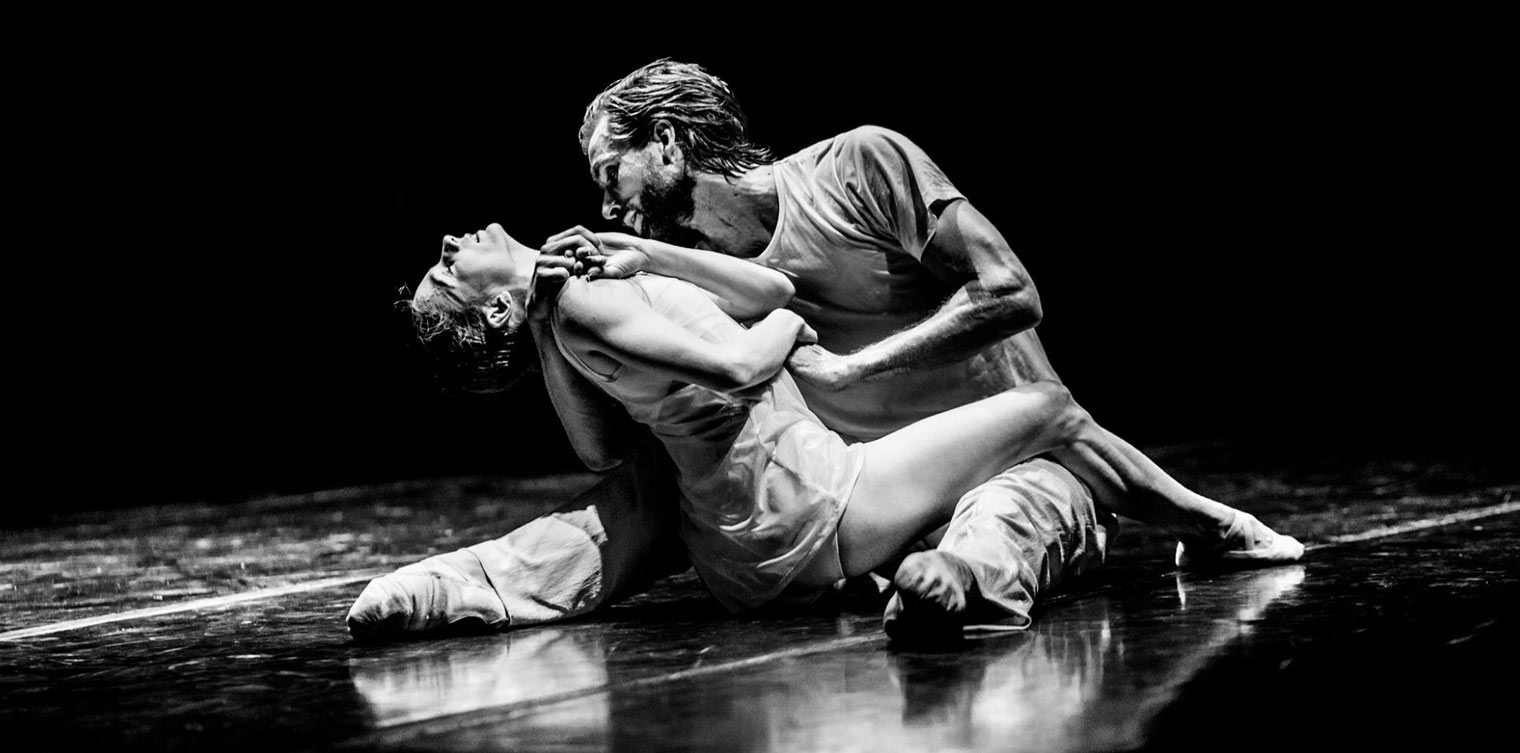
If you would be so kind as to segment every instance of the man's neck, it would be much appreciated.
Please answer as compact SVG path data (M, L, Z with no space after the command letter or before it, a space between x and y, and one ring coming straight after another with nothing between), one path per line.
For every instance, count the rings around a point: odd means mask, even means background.
M752 257L762 252L768 245L776 227L779 215L779 200L773 166L767 165L754 168L736 178L697 172L694 194L695 216L703 219L694 223L694 228L704 236L712 249L733 256Z

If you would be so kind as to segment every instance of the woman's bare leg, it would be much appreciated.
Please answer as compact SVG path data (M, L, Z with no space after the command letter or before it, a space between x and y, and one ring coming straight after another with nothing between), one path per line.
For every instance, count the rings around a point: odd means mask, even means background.
M1185 487L1132 445L1088 419L1071 443L1046 454L1077 476L1090 488L1099 509L1161 527L1181 540L1177 564L1187 564L1183 551L1191 551L1198 564L1209 564L1240 555L1233 565L1272 565L1301 558L1304 547L1294 539L1277 533L1249 514L1204 496Z
M1048 455L1080 478L1091 488L1099 505L1116 514L1160 527L1183 539L1218 539L1234 520L1233 508L1203 496L1185 487L1132 445L1100 426L1094 424L1070 445L1052 450Z
M1017 463L1073 441L1090 421L1060 384L1044 382L1027 385L932 416L867 444L863 469L839 526L840 557L846 574L852 576L867 572L896 557L911 543L948 522L958 500L969 490Z
M840 557L847 576L862 574L897 557L907 545L947 522L957 500L966 492L1005 469L1037 455L1046 453L1090 486L1100 506L1114 513L1157 525L1200 547L1256 548L1258 538L1269 543L1257 565L1299 558L1303 547L1290 537L1278 535L1248 514L1188 490L1136 449L1095 423L1060 384L1039 381L925 419L868 444L863 471L839 527Z

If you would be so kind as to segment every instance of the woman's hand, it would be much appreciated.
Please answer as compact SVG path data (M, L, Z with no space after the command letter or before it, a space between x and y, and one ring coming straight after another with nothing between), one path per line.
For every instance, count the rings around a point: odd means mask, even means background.
M547 321L550 307L558 291L571 277L585 273L585 264L577 257L597 248L596 237L583 227L578 226L550 237L540 249L540 255L535 263L534 289L529 305L528 317L532 321Z
M788 309L777 309L769 313L766 318L777 322L786 327L794 327L796 333L793 347L816 344L818 337L816 331L799 315Z
M797 343L799 345L815 345L818 341L818 334L812 327L804 323L803 327L799 332Z
M559 290L572 275L578 273L578 263L573 256L541 253L535 263L533 290L529 298L527 315L530 322L543 322L548 320L551 308Z
M798 331L795 346L799 346L816 345L818 338L816 331L804 321L803 321Z
M600 244L600 253L582 253L578 258L586 266L588 278L624 278L649 269L651 261L643 239L629 234L611 232L596 234Z
M585 274L589 279L604 278L623 278L650 269L650 259L645 240L629 234L612 232L604 233L593 233L582 226L577 226L550 237L541 250L546 255L568 255L577 262L575 274Z

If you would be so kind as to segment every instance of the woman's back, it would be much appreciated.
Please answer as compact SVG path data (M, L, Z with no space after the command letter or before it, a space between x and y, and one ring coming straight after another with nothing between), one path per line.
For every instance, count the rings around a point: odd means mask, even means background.
M803 401L790 374L783 370L771 379L739 394L726 394L627 363L608 361L594 333L565 319L564 307L556 307L552 326L558 347L575 369L624 405L635 420L649 427L663 443L676 466L687 526L682 532L697 567L717 597L732 609L754 606L771 598L792 579L793 571L832 533L860 469L860 454L822 426ZM642 274L624 279L572 280L560 295L621 297L620 306L647 305L663 318L710 343L723 344L745 332L697 287L671 278Z
M598 340L583 327L565 326L564 309L556 306L552 325L557 346L574 368L620 402L635 420L651 429L672 451L679 466L692 469L718 461L745 421L750 406L767 386L762 385L737 396L678 381L667 375L611 361L602 355ZM591 280L572 278L561 295L618 295L616 288L629 289L660 315L707 342L723 344L743 333L744 328L721 311L699 288L678 279L642 274L627 278Z

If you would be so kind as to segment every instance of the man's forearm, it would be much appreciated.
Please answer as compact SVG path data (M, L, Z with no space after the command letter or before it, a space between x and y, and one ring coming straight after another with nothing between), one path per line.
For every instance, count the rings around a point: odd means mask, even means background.
M920 257L926 269L957 290L931 315L915 325L849 354L841 354L829 380L836 388L906 372L964 361L995 343L1036 327L1042 315L1039 295L1031 278L999 230L966 200L954 200L943 207L936 222L936 231ZM1029 351L1015 357L1032 363L1019 372L1032 379L1052 373L1036 340L1025 338Z
M1038 325L1040 318L1039 304L1031 288L994 295L986 292L973 283L958 290L929 318L850 354L843 354L845 383L875 380L906 372L964 361L992 344Z
M788 303L794 292L790 280L781 273L754 263L715 252L681 247L658 241L646 241L644 246L649 260L649 272L683 280L698 286L724 302L731 316L742 321L759 317Z

